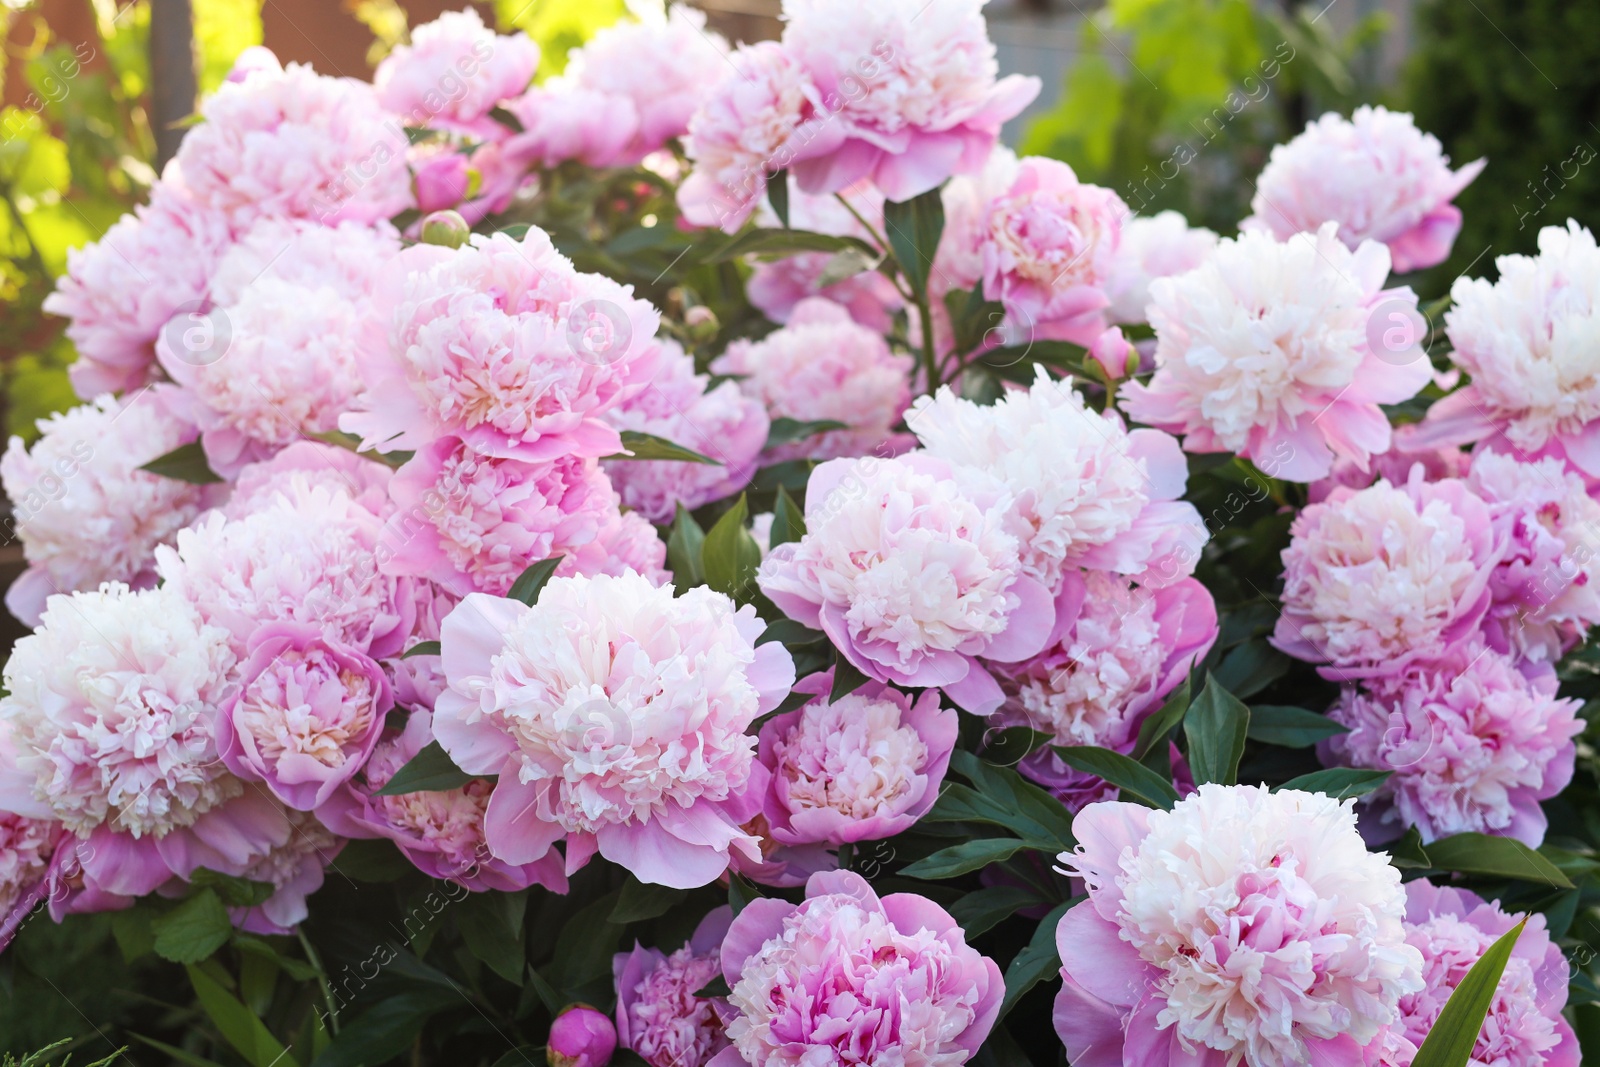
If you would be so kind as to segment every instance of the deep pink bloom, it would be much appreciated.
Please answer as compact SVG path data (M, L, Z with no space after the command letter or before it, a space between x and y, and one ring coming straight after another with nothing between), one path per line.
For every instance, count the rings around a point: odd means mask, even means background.
M1461 211L1450 202L1483 170L1487 160L1479 159L1452 172L1438 139L1417 129L1410 114L1391 112L1383 107L1361 106L1347 119L1332 111L1309 123L1304 131L1288 143L1274 147L1256 186L1251 215L1240 227L1266 229L1282 240L1300 232L1315 232L1326 222L1338 223L1340 238L1353 250L1364 239L1388 245L1398 274L1434 266L1447 258L1462 221Z
M734 920L721 947L722 974L732 990L726 1036L733 1043L710 1061L717 1067L768 1067L811 1062L916 1063L958 1066L974 1056L994 1025L1005 990L999 966L967 945L961 927L935 902L908 892L880 898L858 873L838 871L812 875L799 906L774 897L752 901Z
M1543 841L1548 822L1539 802L1556 796L1571 780L1575 762L1575 738L1583 729L1578 700L1556 698L1557 681L1549 664L1529 664L1522 670L1508 657L1475 641L1442 661L1413 666L1403 673L1346 689L1329 716L1349 729L1319 746L1325 762L1390 771L1392 776L1362 802L1368 813L1362 828L1372 841L1388 841L1415 825L1425 842L1463 832L1506 835L1537 848Z
M761 728L758 757L772 775L762 808L771 838L781 845L842 844L887 838L910 828L933 806L959 733L958 712L941 707L937 690L926 690L916 700L888 686L871 682L831 703L827 699L833 672L825 672L796 685L797 690L816 692L817 698L795 710L769 719Z
M734 916L726 905L707 913L685 945L670 954L634 943L633 950L613 956L614 984L617 998L616 1027L619 1046L636 1052L652 1067L702 1067L728 1044L718 1007L726 1001L695 995L721 973L720 947Z
M1472 638L1491 603L1489 580L1506 544L1488 505L1459 480L1425 483L1418 468L1407 482L1396 486L1384 481L1363 490L1335 489L1324 502L1307 507L1292 523L1290 545L1281 553L1285 569L1282 614L1270 641L1292 657L1323 665L1322 674L1335 679L1394 674L1417 660L1439 660Z
M52 859L63 836L61 823L47 819L34 819L0 811L0 952L8 945L22 924L48 891L48 875Z
M583 1004L573 1004L562 1010L552 1024L547 1042L547 1060L550 1067L606 1067L617 1046L617 1030L608 1017L593 1007Z
M409 42L396 46L378 66L372 79L378 102L387 110L402 115L407 126L447 130L487 141L504 135L506 130L488 115L502 100L520 95L527 89L540 60L538 44L523 31L499 36L484 25L477 11L469 8L462 11L449 11L411 31Z
M1003 691L977 657L1006 662L1024 660L1043 650L1056 613L1050 589L1023 571L1017 538L1006 530L1007 496L978 501L964 494L947 462L918 453L891 459L832 460L814 469L806 492L806 536L771 550L757 575L761 590L789 617L826 633L840 653L870 678L909 687L941 687L947 696L974 714L987 714L1003 703Z
M683 889L706 885L727 869L730 848L757 857L756 841L740 827L758 812L766 780L747 729L757 716L777 706L794 682L794 665L781 643L753 644L764 628L751 606L736 610L730 598L700 585L678 596L637 575L552 578L534 606L481 594L468 595L442 625L443 666L451 687L437 701L433 728L444 750L468 773L500 775L484 819L490 852L511 864L533 863L564 839L567 871L576 871L598 851L644 880Z
M1314 504L1326 500L1334 490L1342 486L1353 490L1364 489L1383 479L1396 486L1408 483L1413 465L1422 464L1424 480L1429 482L1458 478L1467 473L1470 455L1457 447L1411 449L1411 435L1401 432L1407 428L1397 428L1390 450L1371 456L1366 471L1352 459L1345 457L1336 458L1328 476L1308 485L1308 501Z
M366 761L383 728L384 717L394 704L389 683L378 664L363 654L324 639L319 628L302 623L274 622L263 625L251 635L246 658L238 670L238 690L219 711L216 723L218 753L226 766L243 780L260 782L289 807L306 812L319 806Z

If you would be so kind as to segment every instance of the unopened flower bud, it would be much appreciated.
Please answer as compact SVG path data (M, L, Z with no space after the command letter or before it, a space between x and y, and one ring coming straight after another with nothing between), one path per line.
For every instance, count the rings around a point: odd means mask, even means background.
M421 225L420 238L423 243L458 249L467 242L471 231L469 225L459 212L452 210L440 210L432 213L425 217Z
M719 319L710 308L703 305L698 305L688 309L684 317L685 326L691 339L697 342L705 342L715 337L720 327Z
M551 1026L547 1047L547 1060L550 1067L604 1067L609 1063L617 1044L616 1030L611 1019L590 1005L578 1003L569 1006L560 1013Z

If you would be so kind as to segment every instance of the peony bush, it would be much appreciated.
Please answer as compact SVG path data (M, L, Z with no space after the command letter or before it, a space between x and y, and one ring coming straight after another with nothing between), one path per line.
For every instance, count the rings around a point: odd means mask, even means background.
M81 402L0 457L27 568L5 605L31 628L5 663L0 701L0 946L26 958L55 934L102 929L175 1014L130 1034L188 1065L379 1067L387 1062L680 1067L1049 1067L1573 1067L1596 1030L1600 809L1590 724L1600 691L1600 450L1595 357L1600 251L1578 220L1425 303L1408 274L1444 260L1462 221L1451 201L1485 164L1455 166L1409 116L1374 107L1320 118L1272 153L1236 235L1196 229L1174 211L1145 218L1059 160L1014 156L997 138L1039 84L999 73L979 0L788 0L782 39L733 47L686 6L603 29L538 84L539 48L461 11L414 29L365 84L246 51L142 207L77 253L46 307L67 320Z

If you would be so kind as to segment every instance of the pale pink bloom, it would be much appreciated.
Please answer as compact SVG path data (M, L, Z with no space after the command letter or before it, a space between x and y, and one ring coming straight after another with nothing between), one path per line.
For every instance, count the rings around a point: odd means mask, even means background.
M205 298L209 275L229 241L228 221L219 213L200 206L168 184L157 184L150 203L119 219L97 242L67 251L67 270L43 304L44 311L69 319L65 330L80 357L68 370L78 396L89 399L106 392L131 391L149 380L155 360L155 340L179 309L199 311Z
M964 493L948 463L915 452L896 459L831 460L813 470L806 493L806 536L771 550L757 572L761 590L790 618L825 632L842 655L870 678L909 687L938 687L969 712L986 715L1004 701L1000 686L976 657L1005 662L1024 660L1042 651L1056 616L1051 591L1023 570L1017 538L1005 529L1009 497L977 502Z
M282 812L289 831L283 844L268 850L238 871L238 877L271 885L275 891L264 903L255 906L229 908L234 926L251 934L288 935L309 916L307 897L321 888L327 871L347 842L332 833L310 814L290 809Z
M473 892L495 891L512 892L537 884L558 892L566 892L567 883L560 856L553 850L537 861L516 866L492 856L484 839L484 815L496 785L488 779L476 778L455 789L418 791L386 796L373 795L387 784L399 770L433 740L432 713L420 708L409 715L402 730L387 732L377 744L358 777L344 784L315 815L338 834L354 838L385 838L392 841L416 867L429 877L453 882Z
M206 455L212 469L225 478L304 436L332 432L363 386L356 359L357 351L382 344L381 327L366 305L329 287L307 288L269 277L249 285L236 304L207 313L213 328L192 345L168 332L156 343L162 368L195 398L192 414L200 426Z
M442 129L490 141L506 131L488 115L500 101L522 94L528 87L540 60L538 44L523 31L500 36L484 25L478 11L471 9L448 11L411 31L409 43L397 45L378 66L372 80L378 101L386 110L402 115L407 126Z
M736 610L730 598L700 586L678 596L635 573L616 577L554 577L544 586L535 607L482 594L469 595L442 623L443 662L450 687L437 701L433 727L444 750L467 773L500 775L484 819L490 852L509 863L533 863L564 839L567 871L580 868L596 851L646 881L684 889L705 885L727 870L730 849L756 856L756 840L739 827L758 811L766 780L747 730L757 716L776 707L794 681L794 666L781 643L753 644L764 628L751 606Z
M1427 484L1416 469L1408 482L1394 486L1384 480L1364 490L1335 489L1323 503L1311 505L1293 520L1290 545L1281 553L1285 569L1282 613L1271 642L1293 657L1324 665L1323 674L1335 679L1396 673L1416 660L1438 660L1472 638L1490 604L1489 578L1504 549L1504 534L1496 530L1490 507L1459 480Z
M685 223L698 227L716 227L730 233L737 231L764 199L769 175L789 167L801 155L835 150L844 141L844 126L824 109L822 94L803 65L778 42L764 41L739 47L729 56L730 72L717 83L690 119L683 147L694 168L678 189L678 205Z
M410 630L416 606L410 580L380 573L378 553L383 522L341 491L308 482L304 475L293 474L269 505L237 520L212 511L177 536L175 545L157 548L157 571L167 588L196 606L206 622L225 628L235 655L243 656L255 629L272 621L299 622L319 627L327 638L377 659L399 652Z
M655 528L639 513L634 511L618 512L614 507L594 540L580 547L558 567L557 574L564 576L580 575L591 576L601 575L620 576L629 573L637 573L654 585L665 585L672 581L671 571L666 570L666 547Z
M1001 124L1017 115L1040 91L1038 78L1013 75L997 80L998 66L982 12L985 0L944 0L931 6L920 0L886 0L866 6L849 0L789 0L781 46L803 66L816 85L832 123L841 127L846 138L834 147L814 142L798 154L793 172L803 190L816 194L832 193L867 178L892 201L905 201L935 188L953 174L977 172L997 142Z
M37 421L40 437L29 450L14 436L0 459L0 482L11 501L11 527L30 566L6 591L6 607L28 626L37 625L48 595L96 588L104 581L122 581L138 587L154 584L153 557L155 546L167 542L217 496L212 489L142 471L137 468L195 439L196 429L175 414L167 402L170 387L158 387L120 401L104 394L91 403Z
M980 172L952 177L941 190L945 224L930 276L930 290L941 294L960 289L974 289L980 286L984 275L984 247L990 236L990 209L992 204L1004 196L1017 180L1020 163L1014 151L998 143L989 154Z
M761 728L758 757L772 775L763 806L771 839L782 845L843 844L888 838L912 827L934 804L959 732L958 713L952 708L941 708L938 691L929 689L914 699L888 686L870 683L830 703L825 687L832 688L831 671L808 679L795 688L816 692L817 698L797 709L769 719Z
M385 221L366 224L351 221L327 226L306 219L265 217L254 222L220 257L210 279L209 294L212 304L226 307L239 301L254 281L271 278L305 288L328 288L352 300L369 300L385 265L401 250L400 235Z
M396 706L412 711L431 711L438 696L447 686L438 654L403 654L411 651L418 643L438 641L441 622L461 599L427 579L415 579L413 585L416 607L415 620L401 654L382 661L389 678Z
M1465 889L1434 885L1422 878L1407 884L1406 941L1422 953L1425 989L1400 999L1400 1019L1395 1028L1419 1048L1437 1020L1450 996L1487 948L1524 918L1529 920L1511 953L1472 1052L1471 1062L1502 1067L1579 1067L1581 1056L1575 1033L1561 1014L1568 997L1570 967L1559 946L1552 942L1543 914L1506 914L1497 903L1483 900ZM1394 1067L1408 1067L1409 1057Z
M1333 111L1322 115L1290 142L1274 147L1256 186L1251 215L1240 228L1261 228L1283 239L1300 232L1313 232L1329 221L1338 224L1340 238L1353 250L1365 239L1388 245L1397 274L1434 266L1446 259L1461 225L1462 213L1450 202L1484 169L1484 158L1452 171L1438 139L1417 129L1410 114L1361 105L1348 120Z
M394 216L413 203L406 160L407 139L399 117L385 114L370 86L354 79L319 76L307 65L292 63L281 69L263 67L239 82L226 82L200 105L201 122L188 132L169 170L201 206L224 213L237 231L262 215L315 219L328 224L345 219L369 223Z
M54 820L29 818L0 811L0 952L8 945L25 919L48 890L47 877L50 863L63 834L62 825Z
M549 169L572 159L594 169L619 165L639 130L639 117L632 99L554 79L506 103L507 110L523 125L523 131L504 142L508 159Z
M1156 590L1130 584L1129 580L1100 571L1068 572L1057 605L1056 630L1044 652L1024 662L1000 668L1008 699L998 716L1003 725L1023 725L1050 736L1053 745L1090 745L1131 753L1140 727L1209 651L1218 636L1218 619L1212 595L1192 577ZM1049 749L1028 754L1018 765L1020 772L1052 790L1075 810L1104 790L1099 778L1071 768Z
M750 302L774 323L788 323L797 305L807 297L820 296L846 308L856 322L879 333L889 333L893 314L905 304L892 280L878 270L865 270L844 279L824 285L824 276L836 254L825 252L804 252L774 260L753 259L746 289ZM796 229L872 241L872 233L834 196L812 196L796 189L790 191L789 224ZM884 231L882 194L870 185L858 185L839 193L881 235ZM768 227L779 225L775 214L764 204L758 223Z
M1585 726L1576 714L1580 701L1556 698L1557 680L1548 664L1520 671L1511 659L1476 642L1440 662L1415 666L1399 675L1346 689L1329 716L1350 730L1322 743L1325 761L1394 772L1367 800L1372 820L1365 827L1373 841L1390 840L1415 825L1425 842L1465 831L1512 836L1536 848L1544 839L1547 821L1539 802L1555 796L1571 781L1575 758L1574 738Z
M1389 271L1389 252L1369 241L1352 253L1338 239L1332 223L1312 235L1295 236L1282 243L1259 231L1220 242L1215 252L1193 271L1152 282L1148 312L1157 336L1155 374L1148 384L1130 381L1122 388L1122 405L1133 419L1183 436L1189 452L1234 452L1247 457L1270 476L1305 483L1327 476L1336 455L1348 457L1361 466L1390 447L1390 425L1380 406L1410 399L1430 381L1433 367L1420 348L1402 356L1385 348L1382 334L1392 316L1414 312L1415 296L1409 289L1381 289Z
M715 464L661 460L615 460L603 464L624 505L654 523L671 523L678 504L690 510L737 493L750 483L769 434L770 421L761 400L745 395L734 382L724 381L708 389L708 376L695 373L694 362L675 341L663 338L656 373L649 383L607 413L606 421L618 430L648 433L686 447L719 462Z
M479 455L456 437L442 437L417 452L394 476L389 491L396 508L386 525L380 541L380 567L385 573L430 579L460 597L475 591L504 595L527 566L558 555L569 556L595 539L616 509L616 495L596 460L567 456L533 462Z
M328 642L316 627L300 623L274 622L259 627L251 637L245 659L238 668L238 690L218 712L215 743L226 767L245 781L260 781L289 808L307 812L321 805L339 785L355 774L375 746L394 699L387 679L377 663L357 651Z
M1120 241L1106 274L1103 288L1110 301L1109 314L1114 322L1129 324L1145 323L1151 284L1157 278L1183 274L1199 266L1217 247L1218 235L1208 229L1191 226L1180 212L1168 210L1149 216L1131 216L1123 219Z
M552 1022L547 1041L547 1062L550 1067L606 1067L615 1051L617 1043L617 1032L611 1020L597 1009L586 1004L574 1003L563 1009Z
M1465 483L1489 504L1506 536L1506 548L1489 582L1493 601L1485 621L1485 633L1492 647L1517 657L1555 663L1600 621L1600 505L1589 495L1583 478L1552 456L1525 463L1508 454L1484 450L1474 455Z
M660 8L641 7L640 20L626 19L599 30L591 39L570 52L564 73L545 87L558 94L566 85L629 101L638 124L631 137L608 165L633 166L688 130L691 117L712 86L730 73L728 44L721 35L707 30L705 13L684 4L673 4L664 19L659 17Z
M957 481L972 498L1008 496L1012 502L1005 512L1007 528L1019 541L1023 572L1055 593L1066 567L1081 566L1131 575L1147 585L1169 584L1191 574L1208 535L1194 506L1180 500L1187 482L1188 466L1175 438L1158 430L1140 429L1129 432L1116 412L1095 413L1072 387L1072 380L1057 381L1040 365L1031 389L1012 389L987 407L960 397L943 385L934 397L919 396L906 417L928 454L952 465Z
M807 881L806 898L799 906L774 897L752 901L734 920L721 946L722 975L732 989L726 1033L731 1044L710 1061L718 1067L781 1067L785 1065L844 1062L921 1064L927 1067L959 1067L975 1055L995 1023L1005 991L999 966L967 944L960 926L937 904L911 892L879 897L859 874L841 871L815 874Z
M1079 182L1069 165L1047 158L1029 157L1020 161L1012 184L988 204L986 229L981 246L984 296L1003 304L1010 326L1029 338L1066 340L1086 346L1106 328L1109 299L1104 287L1118 250L1123 219L1129 214L1127 207L1112 190Z
M387 493L393 469L381 462L348 449L315 441L301 440L289 445L266 460L245 466L234 481L231 494L220 510L230 519L240 519L269 507L281 496L292 495L291 486L298 483L349 496L362 508L381 518L386 517L393 507Z
M1539 232L1539 256L1508 255L1496 258L1499 280L1457 278L1451 290L1453 305L1444 318L1456 365L1471 376L1471 383L1434 404L1421 425L1417 447L1465 443L1488 438L1499 450L1533 453L1552 447L1588 476L1600 476L1600 381L1591 364L1600 325L1600 250L1589 230L1570 220L1566 228L1546 227Z
M811 297L796 305L786 325L758 341L734 340L711 365L712 373L740 376L739 389L761 401L773 419L785 418L802 422L830 420L844 423L846 428L829 430L774 448L767 456L769 463L798 458L825 459L904 450L910 439L893 429L910 400L910 374L915 362L910 356L892 350L883 335L854 321L848 310L821 297Z
M1300 791L1206 784L1167 812L1119 802L1091 804L1073 819L1078 850L1060 856L1069 871L1084 880L1090 898L1067 911L1056 931L1064 985L1056 1000L1054 1023L1074 1067L1266 1065L1361 1064L1365 1048L1398 1019L1400 998L1423 989L1420 953L1404 940L1405 892L1387 857L1366 851L1349 802Z
M725 1001L695 995L721 974L720 947L733 917L726 905L708 913L685 944L669 955L656 948L645 948L635 942L633 950L613 956L613 975L617 999L616 1024L619 1046L634 1051L652 1067L702 1067L728 1044L718 1006Z
M570 454L597 458L620 450L620 436L599 417L652 374L659 349L651 342L659 324L658 312L628 288L597 275L578 273L538 228L530 228L520 242L504 233L475 236L459 250L419 244L394 259L375 300L390 329L388 351L362 352L362 369L368 389L353 412L340 420L340 428L364 436L363 448L420 449L443 435L458 436L477 453L542 461Z

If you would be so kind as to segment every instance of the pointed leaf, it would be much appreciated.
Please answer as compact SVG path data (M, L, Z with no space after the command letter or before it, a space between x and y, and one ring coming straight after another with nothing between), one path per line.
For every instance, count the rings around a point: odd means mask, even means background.
M714 465L721 465L719 461L684 446L654 435L637 431L625 430L620 433L624 451L605 457L609 460L625 460L648 461L655 460L689 462Z
M748 513L747 499L741 494L739 500L718 521L706 535L702 552L702 563L706 584L712 589L738 599L752 583L761 561L761 552L745 524Z
M1190 706L1184 720L1184 728L1188 743L1188 759L1197 784L1216 783L1227 785L1236 785L1239 762L1243 753L1249 725L1249 709L1221 685L1214 675L1209 677L1201 693Z
M1064 762L1078 770L1095 775L1153 807L1170 811L1180 797L1173 785L1153 770L1118 752L1094 746L1054 746L1054 751Z
M447 791L457 789L478 777L492 777L468 774L456 766L437 741L432 741L396 772L393 777L373 796L389 796L424 791Z
M1290 706L1258 705L1251 708L1248 736L1251 740L1292 748L1309 748L1324 739L1348 732L1348 728L1321 714L1306 709Z
M1026 842L1013 838L997 838L969 841L939 850L903 868L899 873L906 877L928 880L935 880L949 878L981 869L993 863L1005 860L1027 846Z
M1061 918L1074 902L1070 901L1058 905L1040 923L1027 946L1015 956L1004 972L1006 990L998 1018L1004 1018L1016 1004L1034 985L1059 971L1061 964L1056 945L1056 930Z
M865 675L842 655L836 654L834 665L834 678L828 702L833 703L857 689L868 680Z
M777 488L774 510L774 519L770 533L769 550L783 544L799 541L807 533L803 510L795 501L784 486L780 484Z
M297 1062L254 1014L200 968L190 964L187 970L200 1004L225 1039L253 1067L297 1067Z
M781 169L769 176L767 187L767 198L783 229L790 229L789 212L789 177L787 169Z
M400 658L404 659L424 655L442 655L442 644L436 640L429 641L425 640L418 643L403 653Z
M1329 768L1292 779L1275 788L1275 791L1289 789L1315 793L1322 793L1339 800L1363 796L1375 790L1387 780L1393 772L1348 768Z
M211 469L200 440L181 446L143 465L139 469L157 475L194 484L208 484L219 483L224 480Z
M1168 697L1161 708L1141 724L1133 755L1136 760L1141 759L1162 739L1183 720L1191 703L1191 688L1189 678L1185 679Z
M677 507L675 519L667 541L668 564L673 573L675 586L680 593L694 586L704 584L703 556L704 532L694 518L680 503Z
M810 437L821 433L849 428L848 424L837 420L819 420L803 421L782 417L772 419L765 448L770 449L778 446Z
M737 235L708 253L704 262L709 263L727 262L748 255L786 256L809 252L837 252L849 248L858 248L870 254L873 250L869 244L857 238L834 236L804 230L779 228L775 229L753 229Z
M514 582L506 594L508 598L517 600L531 607L537 602L540 593L565 557L559 555L534 563L525 569Z
M232 933L232 923L225 906L215 891L207 888L179 903L175 908L150 922L154 938L153 948L157 955L172 962L191 964L200 962L227 943Z
M1525 919L1496 941L1472 967L1453 992L1412 1062L1412 1067L1468 1067L1480 1032L1499 985L1504 970L1526 923Z
M941 191L937 187L904 202L887 202L884 207L885 234L902 273L916 293L926 293L928 279L945 223Z
M953 903L948 910L962 928L968 941L987 931L1019 910L1045 902L1036 891L1022 886L1010 885L996 885L971 892Z
M1433 841L1426 845L1426 853L1432 866L1438 869L1462 873L1504 877L1550 885L1565 889L1573 888L1573 883L1563 872L1538 852L1517 839L1474 833L1463 833Z
M660 885L640 882L636 879L631 878L624 886L616 904L607 920L615 925L656 918L664 914L687 896L686 891Z

